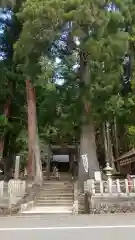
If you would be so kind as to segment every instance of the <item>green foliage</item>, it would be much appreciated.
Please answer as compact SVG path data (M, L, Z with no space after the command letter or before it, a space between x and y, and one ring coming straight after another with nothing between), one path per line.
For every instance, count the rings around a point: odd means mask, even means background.
M131 147L134 147L135 145L135 126L133 125L129 126L127 126L127 134L129 142Z
M5 39L12 49L11 54L4 63L0 65L1 70L0 95L0 99L3 104L9 93L12 97L12 108L13 106L12 119L11 138L13 143L17 146L16 151L20 150L27 151L27 118L25 83L26 77L30 78L36 90L37 106L37 112L40 138L45 142L56 141L58 142L67 141L71 142L73 137L79 139L83 115L88 121L92 114L94 119L97 124L101 123L105 120L111 120L115 116L128 125L134 123L133 117L133 113L135 109L135 100L133 92L123 97L121 93L122 85L121 77L123 74L123 68L122 64L125 51L134 55L134 28L135 18L134 13L135 5L133 1L122 0L124 1L114 0L115 10L110 11L109 8L112 7L112 1L96 0L25 0L20 10L17 3L14 10L14 20L10 31L6 29L5 34ZM84 101L90 105L91 111L84 111ZM132 81L134 86L134 58L132 62L133 68ZM56 64L56 58L60 58L60 62ZM130 31L127 30L127 24L130 25ZM63 84L57 84L63 80ZM17 29L17 32L12 30ZM5 48L8 49L8 44Z
M8 127L8 120L5 116L1 115L0 116L0 140L2 138L4 134Z
M75 128L80 129L81 121L83 110L83 95L92 106L89 118L92 112L96 121L103 121L106 119L111 119L114 115L125 118L134 108L134 99L131 95L124 98L121 95L121 77L123 73L122 62L125 52L130 52L130 35L126 30L126 23L131 22L132 14L131 15L131 3L127 1L113 1L113 3L116 7L115 11L108 11L108 8L112 6L112 1L107 1L83 0L69 0L65 1L55 0L35 0L37 1L27 0L24 4L22 10L18 15L23 23L23 28L19 40L15 45L15 58L21 57L23 62L23 66L27 74L33 77L36 68L36 76L35 84L41 88L37 90L38 101L39 109L38 107L39 124L49 137L51 133L54 135L64 135L70 131L74 135L73 127L75 122ZM85 55L85 60L89 66L89 77L87 87L85 87L79 74L79 67L76 71L72 71L76 61L80 66L80 52ZM58 87L54 84L56 71L59 79L64 79L64 85ZM59 56L61 60L59 66L55 67L54 59ZM65 30L68 37L61 41L61 37ZM57 42L57 49L55 53L53 44ZM79 39L79 46L75 40L74 39ZM27 69L32 69L32 72ZM133 1L132 7L134 7Z
M0 126L6 126L8 124L8 120L4 115L0 115Z

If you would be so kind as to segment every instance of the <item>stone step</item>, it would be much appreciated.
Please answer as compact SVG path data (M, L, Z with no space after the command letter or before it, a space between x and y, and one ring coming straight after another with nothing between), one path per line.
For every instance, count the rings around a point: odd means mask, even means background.
M44 181L43 185L51 185L64 186L73 186L72 182L67 181L69 182L63 182L59 180L60 181L45 181L47 182Z
M35 197L37 198L46 199L46 198L53 199L57 199L55 198L60 199L66 198L67 199L73 198L73 193L68 193L70 194L65 193L59 194L59 195L55 193L51 193L47 194L41 194Z
M44 196L42 197L51 196L66 196L64 197L68 196L66 197L73 195L73 192L70 191L68 192L57 191L56 193L56 191L50 192L52 191L47 192L49 191L43 191L45 192L40 192L37 196L37 197L41 196L40 197Z
M73 189L73 186L68 186L64 185L66 186L52 185L44 185L40 188L43 189L66 189L64 190L69 189Z
M70 194L64 193L59 193L61 194L53 193L50 193L46 194L40 194L34 197L38 198L45 199L48 197L51 199L64 199L62 198L68 199L73 198L73 193L68 193Z
M24 218L28 217L32 218L33 216L33 218L38 217L39 218L44 217L48 215L48 216L53 215L53 216L56 215L60 216L60 217L72 215L72 210L66 210L68 211L60 212L55 212L51 211L50 213L50 211L40 212L33 212L35 211L31 212L27 211L27 212L20 213L17 215L22 217L20 218L24 217Z
M44 184L43 183L42 188L47 187L45 188L50 187L59 188L57 187L62 188L71 188L74 186L72 184L68 185L70 184Z
M42 202L40 203L49 202L53 202L51 203L55 202L53 203L60 202L58 203L64 202L68 202L66 203L71 202L73 202L73 199L72 198L68 199L64 198L66 199L51 199L45 198L47 199L42 199L38 198L38 200L37 198L35 202Z
M68 196L64 195L59 196L57 195L53 195L49 196L51 195L42 196L38 196L37 198L39 201L39 199L43 201L47 199L49 200L53 199L54 200L62 200L67 199L68 200L73 199L73 194L69 195L66 195Z
M43 214L41 215L48 214L60 214L58 215L65 214L63 215L68 214L72 214L72 207L57 206L53 207L51 206L47 207L49 206L46 207L36 206L32 208L32 209L24 211L24 212L20 214L22 215L31 215L35 216L33 215Z
M43 196L43 197L48 195L53 196L51 195L64 196L62 195L66 196L73 195L73 191L58 191L52 190L54 191L49 190L51 191L45 191L39 192L38 196Z
M73 190L73 187L63 187L55 186L51 185L53 186L45 186L40 188L40 190L51 190L53 189L56 190L54 189L59 190L66 190L64 191L69 190Z
M40 190L37 194L35 198L34 205L34 207L23 212L23 214L33 214L58 214L64 213L72 214L73 206L73 183L69 181L63 181L51 180L49 181L45 181L43 185L41 186Z
M72 174L67 174L60 172L59 173L64 179L68 177L68 179L71 175ZM51 172L49 176L50 178L53 177L54 177L54 173ZM43 175L43 176L47 176L47 174L44 170Z
M36 201L35 206L47 206L45 207L49 206L47 207L53 206L51 207L61 206L70 207L68 206L72 207L73 205L73 201L69 202L64 201L66 202L57 202L49 201L51 202L47 201L49 202L37 202Z
M51 190L58 191L71 191L74 189L72 188L65 188L55 187L51 186L53 187L45 187L40 189L40 191L53 191Z

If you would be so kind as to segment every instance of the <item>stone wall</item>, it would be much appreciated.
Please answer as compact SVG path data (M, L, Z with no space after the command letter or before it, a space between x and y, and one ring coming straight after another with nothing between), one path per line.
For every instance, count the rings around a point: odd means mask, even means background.
M84 214L85 210L85 194L83 193L78 193L78 214Z
M131 197L131 196L96 196L91 196L89 202L89 213L92 214L98 214L115 213L122 213L131 212L135 212L135 196Z
M85 211L87 211L87 213L94 214L116 213L118 213L135 212L135 181L134 179L129 181L126 179L121 180L117 179L118 180L113 181L109 179L108 181L99 181L91 180L89 179L88 181L84 183L85 197L87 201L85 199Z

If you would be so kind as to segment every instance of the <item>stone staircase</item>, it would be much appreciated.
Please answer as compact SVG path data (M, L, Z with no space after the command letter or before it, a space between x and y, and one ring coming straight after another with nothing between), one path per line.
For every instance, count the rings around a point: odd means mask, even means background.
M40 190L36 196L34 202L34 206L29 209L22 212L21 214L72 214L73 208L73 182L72 182L69 180L51 180L47 181L44 181L44 183L40 189Z

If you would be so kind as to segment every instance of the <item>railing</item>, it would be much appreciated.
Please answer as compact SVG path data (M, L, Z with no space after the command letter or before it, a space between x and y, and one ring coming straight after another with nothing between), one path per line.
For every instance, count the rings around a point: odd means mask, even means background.
M115 180L109 179L107 181L99 180L101 181L96 181L92 179L88 179L84 184L84 188L85 196L87 196L88 205L87 212L88 213L92 214L113 213L135 212L135 179L125 179L121 180L119 179Z
M26 183L25 181L17 180L10 180L8 184L8 194L9 206L8 206L10 211L10 215L12 211L12 206L14 206L24 197L26 190Z
M17 180L10 180L8 184L8 192L9 196L13 195L12 196L20 197L24 196L26 189L26 183L25 181Z
M21 197L19 198L23 197L26 191L26 183L25 181L17 180L10 180L8 183L7 187L7 191L6 189L4 190L5 185L6 187L6 183L4 181L0 181L0 198L3 198L4 197L4 193L10 200L10 198L19 197Z
M92 195L124 195L135 195L135 179L130 180L130 181L127 179L122 180L118 179L116 180L108 179L108 181L104 181L102 180L97 182L97 181L89 179L85 182L84 183L84 190L85 192L89 192Z

